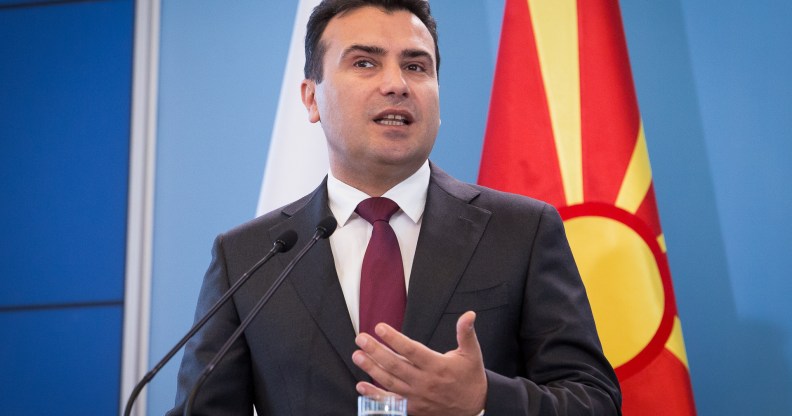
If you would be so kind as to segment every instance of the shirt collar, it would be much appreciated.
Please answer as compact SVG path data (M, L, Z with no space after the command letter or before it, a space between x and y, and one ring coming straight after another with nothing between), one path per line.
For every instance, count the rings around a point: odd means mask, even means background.
M427 160L415 173L386 192L382 196L390 199L397 203L401 209L414 223L418 224L422 216L425 207L431 171ZM340 227L344 226L353 216L355 208L363 200L369 198L367 194L341 181L329 171L327 183L329 206Z

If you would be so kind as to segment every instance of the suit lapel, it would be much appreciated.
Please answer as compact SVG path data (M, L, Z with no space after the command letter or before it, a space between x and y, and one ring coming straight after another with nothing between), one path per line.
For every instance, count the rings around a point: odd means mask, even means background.
M409 285L407 307L403 327L403 333L413 339L427 345L482 235L490 216L490 212L469 204L480 192L473 187L455 180L432 164L432 174Z
M491 213L468 203L480 193L475 188L455 180L432 164L432 174L411 276L403 330L406 336L427 345L482 235ZM354 342L355 335L337 275L329 241L325 239L320 241L297 265L287 280L294 289L317 325L334 348L357 381L371 379L351 361L351 355L357 348ZM270 231L270 236L276 236L290 228L295 230L301 238L295 248L279 257L284 266L291 261L314 233L316 224L331 213L328 206L326 185L324 181L311 195L284 208L283 214L290 218L275 225Z
M358 348L354 342L355 334L337 275L330 245L326 238L316 244L295 267L287 280L293 288L317 325L346 365L356 380L370 380L367 374L358 368L351 360L352 353ZM269 231L275 236L291 227L298 233L300 239L294 249L281 258L284 266L295 257L314 234L316 226L321 219L331 215L327 202L326 182L323 182L301 205L300 201L286 207L282 212L291 218L278 224Z

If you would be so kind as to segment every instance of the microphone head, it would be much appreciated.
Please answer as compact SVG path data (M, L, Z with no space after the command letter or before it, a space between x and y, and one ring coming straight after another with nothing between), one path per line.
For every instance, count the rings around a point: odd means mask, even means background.
M333 234L337 227L337 223L336 219L332 216L328 216L319 222L316 228L316 231L319 238L328 238Z
M281 234L275 241L275 245L280 247L279 252L286 252L290 250L294 246L298 240L298 235L294 230L290 229Z

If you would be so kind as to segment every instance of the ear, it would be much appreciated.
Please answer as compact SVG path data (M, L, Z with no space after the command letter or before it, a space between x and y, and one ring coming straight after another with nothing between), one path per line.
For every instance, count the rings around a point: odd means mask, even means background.
M304 105L308 111L309 120L312 124L320 121L320 116L316 100L316 83L314 80L304 79L301 84L301 96Z

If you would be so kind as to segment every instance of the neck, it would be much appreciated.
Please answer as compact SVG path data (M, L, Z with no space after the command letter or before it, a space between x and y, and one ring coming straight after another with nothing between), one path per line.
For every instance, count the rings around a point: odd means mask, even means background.
M382 170L374 169L367 169L351 172L345 169L337 169L333 166L331 166L333 174L339 180L363 192L372 197L380 197L386 192L412 175L420 168L422 164L415 167L399 166L398 168L390 167Z

